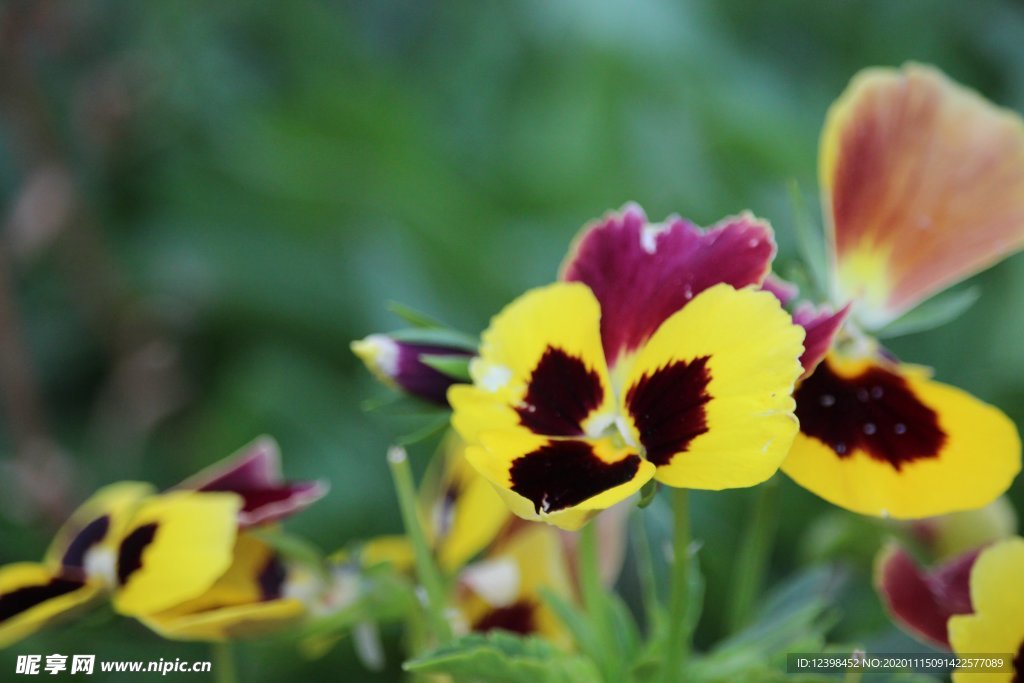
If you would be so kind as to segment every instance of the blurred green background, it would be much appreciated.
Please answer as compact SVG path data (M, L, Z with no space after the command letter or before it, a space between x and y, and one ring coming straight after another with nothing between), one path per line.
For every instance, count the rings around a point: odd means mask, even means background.
M570 240L584 222L634 199L656 220L676 211L704 225L748 208L774 222L784 264L796 256L788 182L796 179L817 222L816 145L825 110L860 67L929 61L1003 105L1024 111L1024 11L1018 3L956 0L798 1L545 0L178 2L7 0L0 5L0 221L0 314L3 422L0 426L0 563L37 558L63 515L99 484L136 477L165 487L266 432L280 440L289 477L330 479L332 494L288 525L326 548L401 528L383 451L407 425L360 409L362 399L383 394L348 350L349 340L401 325L385 311L388 300L399 300L473 333L524 288L551 281ZM936 367L938 376L997 404L1024 423L1024 305L1024 257L1018 256L978 277L985 296L967 315L939 330L894 341L899 355ZM852 573L835 639L905 650L919 648L889 625L869 587L873 541L852 519L784 481L780 542L773 556L773 582L841 548ZM93 652L106 658L205 659L205 646L161 641L137 624L101 617L48 631L0 655L0 679L12 675L16 653ZM719 636L733 548L749 491L694 498L709 593L699 641ZM365 672L344 642L323 660L307 661L283 645L242 647L242 680L396 680L395 650L383 675ZM412 453L421 469L431 448L425 444Z

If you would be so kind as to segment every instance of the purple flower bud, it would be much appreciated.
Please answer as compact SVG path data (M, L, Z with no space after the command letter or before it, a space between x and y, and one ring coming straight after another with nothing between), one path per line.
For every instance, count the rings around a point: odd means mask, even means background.
M455 372L446 371L445 366L449 361L454 366L465 365L473 353L462 346L401 340L385 334L375 334L351 343L352 351L360 358L377 378L385 384L420 398L447 407L446 389L453 384L464 380Z

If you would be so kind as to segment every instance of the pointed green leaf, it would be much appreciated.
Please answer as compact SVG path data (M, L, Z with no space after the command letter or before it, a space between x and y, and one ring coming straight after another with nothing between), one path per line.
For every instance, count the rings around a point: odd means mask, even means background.
M967 311L980 298L980 287L974 286L969 288L941 293L927 300L877 332L876 336L880 338L892 338L931 330L953 321Z
M791 180L788 185L793 214L793 222L799 250L811 282L816 291L807 293L816 299L827 298L829 289L828 282L828 254L822 230L817 227L809 217L803 195L796 180Z
M417 328L429 329L430 328L442 328L446 326L435 318L397 301L389 301L386 308L404 321Z
M386 335L396 341L409 343L443 347L452 349L454 351L464 351L468 353L476 354L479 344L478 340L469 335L446 328L407 328Z
M470 382L471 378L469 372L470 357L463 355L452 355L426 354L419 357L421 362L443 374L459 382Z

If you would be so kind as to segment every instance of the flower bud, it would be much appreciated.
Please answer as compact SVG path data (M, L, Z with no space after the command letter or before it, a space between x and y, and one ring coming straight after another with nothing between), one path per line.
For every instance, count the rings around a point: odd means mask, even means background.
M446 391L452 384L466 380L466 368L473 351L461 344L399 338L394 335L374 334L351 344L352 351L358 356L382 383L417 397L447 407Z

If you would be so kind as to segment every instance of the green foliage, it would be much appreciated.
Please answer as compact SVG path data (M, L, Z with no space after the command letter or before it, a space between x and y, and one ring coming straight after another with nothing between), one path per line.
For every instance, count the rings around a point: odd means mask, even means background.
M455 642L406 663L403 668L413 673L436 674L448 674L467 682L475 681L490 683L592 683L601 679L592 661L582 656L565 653L546 641L533 637L522 637L504 632L494 632L486 635L472 634L461 638Z
M981 295L981 289L977 286L943 292L924 302L880 330L877 334L878 338L887 339L932 330L947 324L962 316L977 302Z

